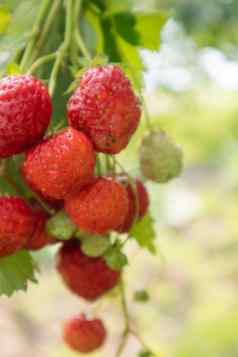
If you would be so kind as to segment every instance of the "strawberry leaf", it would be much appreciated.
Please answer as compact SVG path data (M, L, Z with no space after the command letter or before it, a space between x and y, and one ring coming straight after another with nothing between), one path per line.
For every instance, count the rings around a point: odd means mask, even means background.
M0 258L0 295L5 295L9 297L15 292L19 290L27 291L28 281L36 283L37 281L34 275L35 265L32 256L26 250L20 250L16 254L6 257Z
M135 238L138 243L141 247L147 248L152 254L156 254L156 248L154 244L154 242L156 238L156 234L154 226L154 221L150 214L147 214L144 218L137 222L132 228L130 232L130 235Z
M113 269L116 270L121 270L124 266L128 264L128 260L125 254L121 251L120 246L119 247L116 243L115 245L109 248L104 255L104 257L108 266Z

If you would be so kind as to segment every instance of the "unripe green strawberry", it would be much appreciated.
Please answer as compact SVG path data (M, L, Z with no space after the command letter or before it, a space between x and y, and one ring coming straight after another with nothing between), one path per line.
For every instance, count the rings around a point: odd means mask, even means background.
M163 130L159 130L157 131L153 131L147 134L142 141L140 152L140 167L143 174L146 178L159 183L165 183L174 178L180 175L183 165L183 158L182 151Z

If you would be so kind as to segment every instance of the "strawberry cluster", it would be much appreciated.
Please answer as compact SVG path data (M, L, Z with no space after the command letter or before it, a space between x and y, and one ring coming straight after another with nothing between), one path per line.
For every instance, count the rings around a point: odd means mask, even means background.
M107 155L114 155L126 148L139 123L141 112L139 100L134 93L131 84L119 66L107 65L89 69L83 76L79 86L68 101L67 114L69 126L53 134L47 132L52 112L51 100L46 86L39 80L29 75L20 75L6 77L0 81L0 158L4 159L23 152L24 156L21 172L28 186L41 200L55 209L63 208L75 226L86 238L93 235L108 237L111 231L122 233L129 232L134 223L146 214L149 203L149 198L145 187L139 179L134 180L125 173L121 174L111 170L100 175L96 170L96 163L99 159L97 153L103 153ZM37 250L60 240L48 233L46 226L50 215L36 204L32 205L25 197L1 196L0 201L0 257L11 255L20 249ZM103 256L95 257L86 256L82 249L80 240L74 234L70 240L63 243L59 250L57 258L57 269L66 285L72 292L87 300L95 300L114 287L119 281L121 272L108 266ZM73 348L81 352L89 352L101 346L107 334L101 320L87 320L83 314L66 322L64 330L65 341Z

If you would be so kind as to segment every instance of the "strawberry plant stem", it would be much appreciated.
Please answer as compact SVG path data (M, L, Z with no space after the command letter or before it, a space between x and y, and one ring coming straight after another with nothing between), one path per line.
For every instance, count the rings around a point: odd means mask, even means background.
M54 215L55 213L54 209L50 208L36 193L32 191L31 194L31 195L40 205L49 215Z
M31 74L41 66L55 59L56 57L56 53L51 53L53 54L50 54L43 56L33 63L29 70L26 72L29 74Z
M124 325L125 323L124 330L121 341L116 352L115 357L120 357L126 345L128 336L130 332L130 328L129 324L130 320L129 315L126 298L124 282L123 277L121 277L120 284L119 283L121 301L122 309L124 320Z
M157 353L151 351L151 348L149 347L148 346L137 332L131 328L130 323L130 319L129 312L127 304L125 288L123 277L121 277L120 284L119 283L121 301L122 309L124 320L124 330L121 341L116 352L115 357L120 357L126 346L127 341L130 334L136 338L140 343L143 348L147 351L151 353L152 356L157 357L161 357L161 355Z
M89 61L91 60L91 56L86 46L85 45L80 33L79 28L79 21L80 13L82 2L82 0L76 0L75 9L75 25L76 23L74 34L75 40L80 50L85 58Z
M57 14L60 8L60 6L62 2L62 0L54 0L53 4L49 12L49 14L45 22L45 24L39 37L39 39L35 46L32 56L32 61L35 61L36 57L37 59L38 54L41 50L43 45L44 45L46 38L51 28Z
M22 71L24 72L29 64L30 59L35 45L36 40L41 30L41 26L49 7L51 3L51 0L43 0L37 17L35 23L33 27L32 36L24 52L24 54L20 66Z
M147 106L147 105L145 101L144 97L141 92L139 95L140 97L141 102L143 106L144 111L144 115L146 122L147 127L149 131L152 131L153 130L153 126L152 125L151 120Z
M49 84L49 92L51 96L53 96L56 84L58 74L62 63L70 45L72 35L73 23L72 19L73 17L73 1L71 0L67 0L66 5L66 19L65 32L64 41L57 51L57 56L52 71Z

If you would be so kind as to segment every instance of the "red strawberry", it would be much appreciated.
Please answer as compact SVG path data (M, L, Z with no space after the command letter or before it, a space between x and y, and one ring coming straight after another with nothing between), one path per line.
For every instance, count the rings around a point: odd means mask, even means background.
M119 228L118 231L122 233L127 232L129 231L133 224L136 218L137 213L138 215L137 219L143 218L147 211L149 206L149 196L146 188L142 182L138 179L137 178L135 182L135 186L133 189L132 185L126 176L119 176L119 181L120 181L126 186L128 195L129 204L128 213L123 223ZM138 204L138 208L137 207Z
M84 314L79 314L69 319L64 322L63 333L63 337L65 342L73 349L82 353L87 353L92 352L102 346L105 340L106 336L106 330L103 323L100 319L94 319L90 320L86 318Z
M115 65L108 65L89 69L83 76L81 80L80 86L71 97L68 103L68 120L70 125L77 129L85 132L91 139L97 151L114 154L119 152L126 147L131 137L138 126L141 113L139 102L132 89L130 82L121 69L121 68Z
M0 257L13 254L13 253L22 248L23 248L26 242L32 235L34 231L35 226L35 222L33 213L26 203L22 198L18 197L0 197Z
M47 89L41 81L29 75L19 75L15 76L10 76L3 78L0 82L0 157L4 158L24 151L28 148L37 143L43 136L48 126L52 111L51 99Z
M82 230L90 233L103 234L115 229L122 224L127 214L128 208L128 196L125 187L117 181L108 177L99 177L94 180L94 182L85 187L78 193L69 197L65 201L65 209L76 225Z
M88 300L93 300L99 297L111 289L117 284L120 277L120 271L115 271L108 267L103 258L95 258L89 257L83 254L80 248L80 243L76 239L65 242L59 251L57 262L57 269L61 275L65 283L72 292Z
M44 211L36 211L38 212L34 212L35 226L34 232L33 232L32 236L28 239L26 243L25 248L31 250L37 250L42 248L51 243L55 242L55 238L49 235L46 231L46 223L49 217L48 216Z
M72 128L66 128L36 146L28 151L23 167L23 173L27 181L32 188L39 192L44 196L55 199L61 199L71 192L77 190L91 181L94 172L95 160L95 154L91 144L85 135Z

